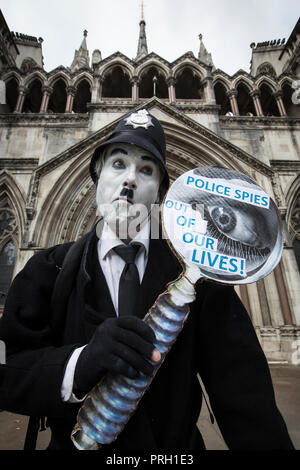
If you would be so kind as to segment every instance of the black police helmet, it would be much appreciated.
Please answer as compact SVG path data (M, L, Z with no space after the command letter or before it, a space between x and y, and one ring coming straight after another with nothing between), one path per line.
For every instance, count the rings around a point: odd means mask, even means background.
M95 149L90 164L90 173L94 183L97 183L98 177L96 173L96 162L100 157L101 159L104 148L108 145L116 142L133 144L150 152L156 159L164 175L162 184L166 192L169 186L169 178L166 163L166 147L164 131L160 123L153 115L149 114L147 110L144 109L137 112L132 113L121 120L118 124L109 138Z

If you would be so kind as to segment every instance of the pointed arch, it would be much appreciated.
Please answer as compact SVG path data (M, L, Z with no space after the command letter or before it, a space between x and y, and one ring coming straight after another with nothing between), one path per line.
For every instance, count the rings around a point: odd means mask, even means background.
M52 88L53 90L50 96L48 107L48 112L59 113L64 113L65 111L67 99L66 82L63 77L59 75L57 79L53 82Z
M221 80L217 80L214 85L214 90L216 102L217 105L221 106L220 112L220 115L225 115L229 112L231 112L231 107L229 98L227 94L228 89L226 89L226 87L223 81Z
M49 86L53 87L58 80L62 80L65 84L67 86L71 85L70 80L70 78L68 74L62 70L57 70L50 74L48 81L49 81Z
M41 71L34 71L28 75L25 79L24 82L24 86L28 88L30 87L35 80L39 80L42 85L45 85L47 81L47 77L46 74Z
M196 67L195 64L188 61L185 61L177 66L174 71L174 76L176 80L177 80L184 71L189 70L195 76L199 77L199 78L201 81L204 75L200 70L199 67Z
M291 77L285 76L284 76L279 80L278 85L281 89L283 85L286 84L292 87L292 85L294 81Z
M80 81L78 83L77 81L76 92L74 98L73 107L73 111L76 113L85 113L88 111L87 106L87 104L91 102L91 88L90 84L85 77L82 77Z
M201 83L201 76L200 71L192 67L188 66L182 66L177 72L175 76L176 82L175 88L176 92L176 99L201 99L203 96L203 87Z
M190 68L195 74L199 76L200 79L203 79L206 75L206 70L201 64L197 63L190 59L185 57L183 60L179 61L177 65L173 68L173 74L175 78L179 76L182 71L186 68Z
M14 70L6 72L2 76L2 80L6 82L6 83L13 78L17 81L18 85L22 84L22 78L20 74L16 71Z
M148 72L152 67L156 68L161 76L166 80L169 74L169 68L161 61L160 61L158 57L156 58L150 57L152 58L147 59L140 65L136 68L136 74L141 80L144 75L148 73Z
M23 107L22 112L37 113L40 111L43 93L42 92L42 82L40 78L41 77L34 77L30 82L28 86L28 90L25 99Z
M151 60L151 64L149 64L142 69L140 73L139 98L149 98L154 96L154 81L156 76L155 95L160 98L168 98L168 87L166 81L166 77L164 69L160 66L155 65Z
M0 290L1 294L0 303L0 307L3 307L5 299L7 293L13 276L17 258L18 250L21 245L22 236L24 232L25 220L25 199L16 182L10 173L4 170L0 172Z
M57 244L75 240L90 230L96 221L95 187L90 177L89 171L90 151L89 149L82 154L78 155L69 166L56 181L45 200L38 215L33 238L37 246L44 247L48 247Z
M274 92L277 90L277 84L274 80L267 76L263 75L256 80L256 85L259 89L264 84L267 86Z
M219 75L218 75L214 77L213 82L213 86L214 86L219 83L220 84L224 87L226 91L229 91L231 88L231 82L224 77Z
M132 92L132 87L130 83L130 76L128 70L123 66L119 64L116 64L107 68L103 79L102 88L102 97L127 98L131 98Z
M16 76L11 76L7 81L5 85L6 101L8 112L12 112L15 110L18 98L19 92L19 83L15 77Z
M15 240L20 247L21 242L21 238L24 232L25 227L26 213L26 200L25 195L18 185L14 177L6 170L2 170L0 173L0 209L1 207L1 201L6 205L5 198L10 208L10 211L14 214L16 227Z
M109 62L103 66L100 70L101 75L102 75L104 79L108 74L110 74L115 67L119 67L123 72L124 74L129 76L130 80L133 76L133 69L130 65L120 58L113 59L115 60Z
M261 93L260 98L261 105L263 112L264 116L280 116L280 113L275 99L274 94L275 89L271 86L270 85L268 80L263 79L260 84L259 87Z
M253 90L254 83L247 77L243 76L239 76L241 77L237 77L232 83L232 87L236 89L237 89L238 86L242 84L247 89L249 93Z
M256 113L252 97L250 96L251 89L245 80L241 79L237 84L236 86L237 94L237 103L240 115L243 116L254 116L257 114Z
M89 72L85 71L77 71L79 72L75 73L72 82L73 86L77 87L80 82L85 79L88 83L91 88L93 85L93 80L92 76Z
M229 168L241 172L250 176L248 172L250 169L241 164L233 155L230 149L226 149L221 145L213 140L208 136L202 135L195 130L187 129L172 123L161 121L165 131L167 145L167 161L171 180L175 179L184 172L199 166L216 166Z

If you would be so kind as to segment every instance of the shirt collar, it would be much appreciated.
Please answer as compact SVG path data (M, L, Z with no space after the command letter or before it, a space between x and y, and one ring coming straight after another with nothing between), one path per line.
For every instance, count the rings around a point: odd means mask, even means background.
M123 242L118 238L113 230L109 226L106 222L104 222L102 234L100 239L101 243L100 244L100 258L104 259L111 250L115 247L123 244ZM150 225L149 219L147 222L136 236L132 241L141 244L144 248L147 256L149 251Z

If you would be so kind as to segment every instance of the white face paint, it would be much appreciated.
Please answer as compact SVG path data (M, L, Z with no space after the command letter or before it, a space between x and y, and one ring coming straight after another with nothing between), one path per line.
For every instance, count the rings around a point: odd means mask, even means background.
M141 148L134 145L123 143L115 143L108 146L106 150L106 154L103 166L98 180L96 198L98 211L114 231L118 232L120 228L116 229L117 224L128 224L137 217L137 209L139 209L140 215L139 220L141 221L146 219L151 209L151 204L158 202L158 194L162 176L159 167L151 153Z

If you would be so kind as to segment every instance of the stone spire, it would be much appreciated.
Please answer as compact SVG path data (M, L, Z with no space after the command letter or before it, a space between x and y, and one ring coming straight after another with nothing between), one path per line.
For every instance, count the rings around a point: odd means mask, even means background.
M136 60L137 60L147 55L148 53L147 43L145 27L146 24L144 18L144 5L142 1L141 8L141 20L139 24L140 28L139 39L137 53Z
M86 38L88 33L85 29L84 32L84 37L81 44L79 50L76 50L75 53L73 61L70 68L72 72L73 72L81 68L88 67L89 67L89 60L90 62L89 56L89 52L87 48Z
M202 40L202 34L199 34L200 43L200 47L198 55L198 59L210 66L214 67L214 65L212 59L211 53L208 53L206 48Z

